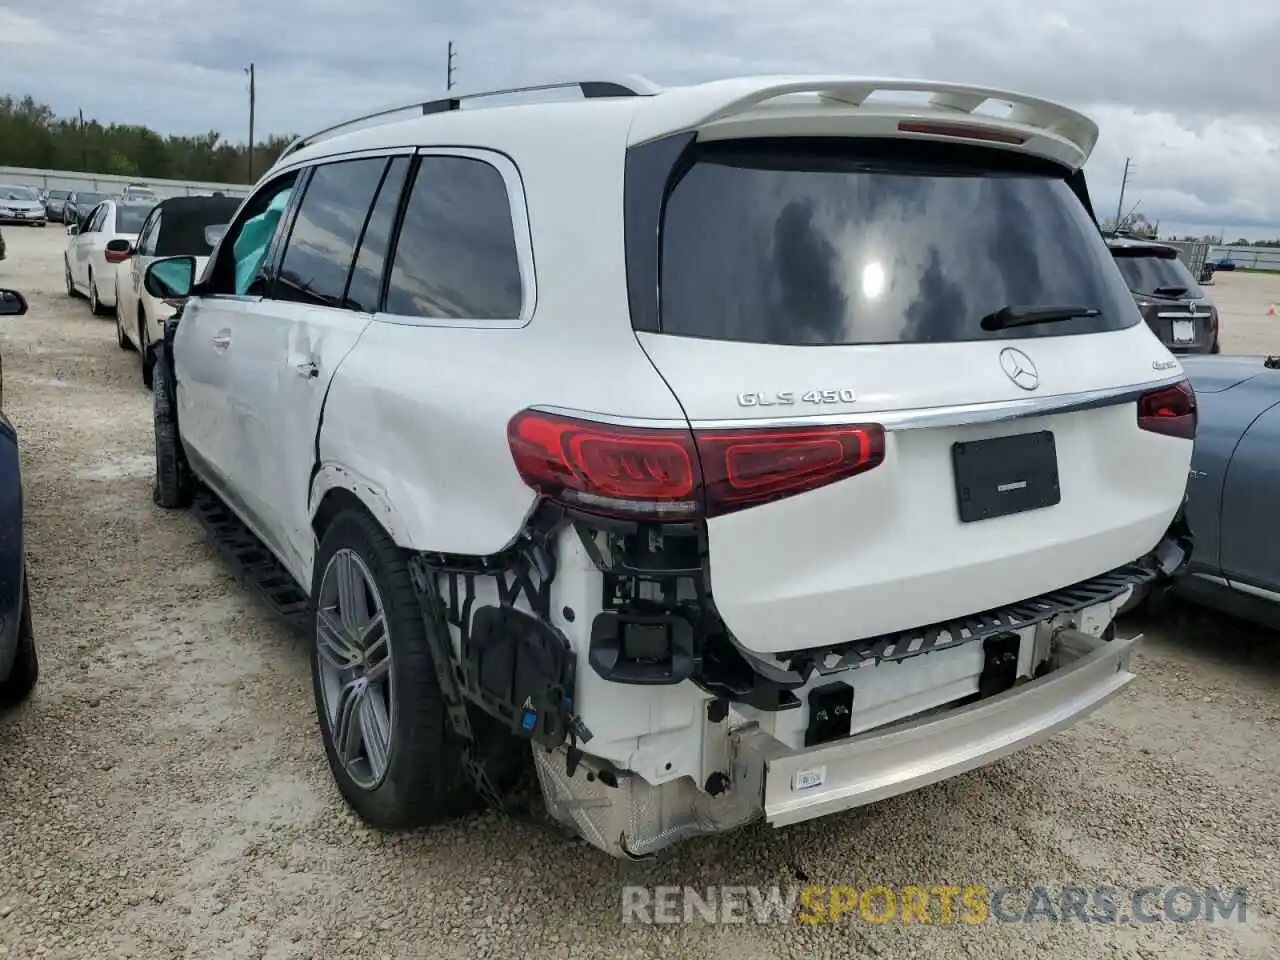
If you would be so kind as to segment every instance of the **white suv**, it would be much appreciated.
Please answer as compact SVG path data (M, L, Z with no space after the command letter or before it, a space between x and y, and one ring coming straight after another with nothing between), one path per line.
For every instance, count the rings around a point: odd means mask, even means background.
M640 79L599 80L460 96L366 116L294 143L245 201L198 283L190 257L156 261L145 280L154 296L187 301L156 350L157 502L197 509L257 585L309 631L323 742L340 791L364 820L387 829L435 821L509 789L532 753L549 813L605 852L630 857L760 817L780 826L857 806L959 774L1048 737L1126 687L1134 640L1117 637L1112 618L1133 592L1178 570L1191 544L1181 513L1196 422L1195 400L1177 362L1144 324L1096 226L1081 172L1097 127L1072 110L1026 96L953 84L840 77L758 77L661 90Z

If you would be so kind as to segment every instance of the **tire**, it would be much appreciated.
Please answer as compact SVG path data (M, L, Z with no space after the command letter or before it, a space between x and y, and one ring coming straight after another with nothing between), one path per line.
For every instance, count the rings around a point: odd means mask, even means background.
M166 509L183 509L191 505L195 486L195 479L183 452L172 401L173 395L171 376L166 362L162 359L155 369L153 392L153 411L156 467L153 500L159 506Z
M97 289L97 283L91 269L88 276L89 286L89 304L91 312L95 316L103 316L108 313L108 309L102 305L99 299Z
M39 673L38 659L31 616L29 595L26 578L24 574L22 603L19 627L18 645L9 675L0 682L0 708L11 708L26 700L36 685Z
M1220 354L1221 350L1220 343L1216 338L1210 349L1210 354Z
M69 298L75 298L77 293L68 260L64 256L64 266L66 293Z
M115 322L117 339L117 344L120 349L126 351L132 349L133 345L124 332L118 310Z
M336 785L349 806L367 824L381 830L407 829L448 820L470 810L480 802L462 772L463 741L452 730L436 675L419 603L411 579L406 556L371 517L357 509L340 512L324 534L316 559L313 576L311 661L314 697L324 748ZM341 607L330 606L331 582L344 559L372 589L365 596L380 605L385 631L386 672L378 687L367 687L355 715L367 716L366 708L386 721L384 762L376 765L362 735L355 747L365 755L353 758L350 769L340 756L333 728L342 700L337 687L349 673L339 673L321 653L320 628L323 616L334 622Z
M153 389L154 371L154 352L150 349L151 345L149 339L149 326L144 312L140 307L138 321L138 349L141 359L141 375L144 386L149 390Z

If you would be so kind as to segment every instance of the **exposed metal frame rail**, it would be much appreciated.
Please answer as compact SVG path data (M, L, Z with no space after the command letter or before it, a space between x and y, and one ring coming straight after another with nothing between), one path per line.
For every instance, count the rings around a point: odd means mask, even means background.
M549 82L508 88L479 90L463 92L450 92L447 96L391 106L348 119L297 139L290 144L281 155L281 159L303 148L325 140L356 125L416 109L422 116L462 109L462 102L492 97L578 88L585 99L651 96L661 92L662 88L642 76L633 75Z

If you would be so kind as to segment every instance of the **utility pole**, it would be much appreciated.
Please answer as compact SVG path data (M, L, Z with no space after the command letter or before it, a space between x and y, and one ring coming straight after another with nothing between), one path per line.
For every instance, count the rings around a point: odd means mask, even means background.
M255 65L251 62L245 70L248 76L249 115L248 149L247 153L248 165L248 183L254 183L255 118L256 104L255 75Z
M447 83L446 90L452 90L454 85L453 75L454 73L454 58L455 54L453 41L449 41L447 51Z
M1131 168L1130 158L1126 157L1125 162L1115 220L1114 228L1118 231L1121 227L1121 220L1125 191Z
M87 149L85 137L85 129L83 111L81 108L78 113L78 121L79 138L81 150L82 171L87 171L88 166L87 159Z

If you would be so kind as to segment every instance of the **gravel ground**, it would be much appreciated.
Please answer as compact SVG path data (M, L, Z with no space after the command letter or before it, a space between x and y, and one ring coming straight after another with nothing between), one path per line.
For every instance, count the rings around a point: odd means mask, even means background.
M307 958L372 957L870 957L874 956L1275 957L1280 946L1278 820L1280 646L1273 635L1202 614L1129 627L1148 631L1135 685L1101 714L1046 744L985 770L863 810L782 831L760 828L688 844L653 864L623 864L491 815L400 837L379 837L352 820L331 785L315 728L305 650L233 583L192 518L153 507L150 408L135 354L117 350L112 325L62 294L61 230L6 229L10 259L0 264L0 285L24 289L34 309L0 329L7 411L21 430L35 617L44 675L32 702L0 722L0 955L10 957ZM1128 924L869 925L621 925L620 885L794 884L800 880L823 884L1137 885L1248 886L1248 922ZM1264 316L1269 301L1280 301L1280 279L1235 274L1216 284L1228 351L1280 350L1280 321Z

